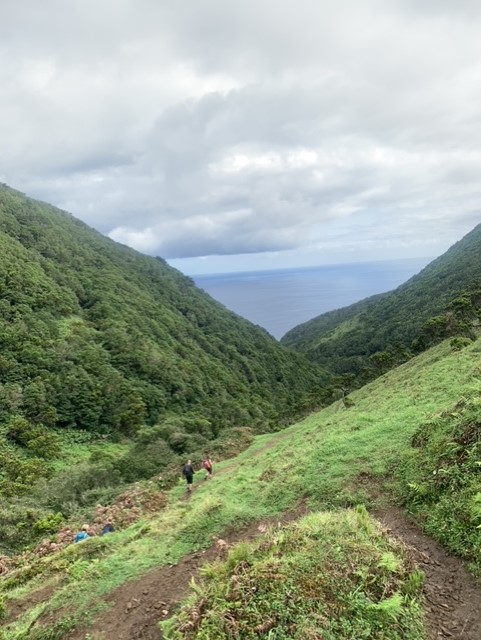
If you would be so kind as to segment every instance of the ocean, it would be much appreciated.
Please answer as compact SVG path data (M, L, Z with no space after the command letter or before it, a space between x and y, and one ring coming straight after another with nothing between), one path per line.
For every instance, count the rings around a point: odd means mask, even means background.
M433 258L414 258L408 259L350 264L344 264L277 270L191 276L197 285L215 299L239 315L264 328L278 340L290 329L323 313L346 306L375 294L390 291L406 281L430 262Z

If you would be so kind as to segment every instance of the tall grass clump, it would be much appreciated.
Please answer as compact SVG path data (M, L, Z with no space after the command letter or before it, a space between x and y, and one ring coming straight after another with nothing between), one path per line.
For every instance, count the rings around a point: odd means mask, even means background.
M315 513L289 526L273 528L264 536L253 543L242 543L230 550L227 559L205 566L200 581L192 584L192 594L176 616L161 624L165 637L169 640L246 640L264 638L271 640L307 640L321 637L325 640L362 639L381 640L422 640L425 636L420 604L422 577L402 547L385 536L362 508L334 513Z

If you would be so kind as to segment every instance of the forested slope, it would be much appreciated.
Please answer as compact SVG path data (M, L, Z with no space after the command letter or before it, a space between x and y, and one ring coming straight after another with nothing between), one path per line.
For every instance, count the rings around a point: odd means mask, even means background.
M171 414L203 417L203 429L215 432L227 424L264 428L271 421L294 414L306 404L314 404L323 380L318 369L280 346L268 333L233 314L196 287L192 281L159 259L150 258L108 239L70 215L0 185L0 425L17 413L33 424L61 427L78 427L93 431L130 433L143 424L153 425Z
M405 348L411 348L414 342L420 338L425 323L433 317L446 312L455 299L465 292L476 290L481 282L481 226L480 224L444 254L432 262L418 274L392 292L372 297L345 308L324 314L292 329L282 338L281 343L303 353L332 372L358 374L363 371L370 356L387 349L401 351Z

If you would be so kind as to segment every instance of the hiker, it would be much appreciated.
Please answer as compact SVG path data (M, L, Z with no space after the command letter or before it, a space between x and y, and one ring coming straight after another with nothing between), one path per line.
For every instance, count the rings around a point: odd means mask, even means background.
M85 524L86 525L83 525L80 531L76 534L74 539L74 543L77 543L85 540L91 537L89 525Z
M210 479L212 478L213 474L213 463L209 456L209 454L203 462L202 465L206 472L205 480Z
M187 491L190 492L192 491L193 476L195 472L192 465L191 460L188 460L186 464L185 464L183 468L182 473L186 480L187 484Z
M104 535L115 531L113 524L111 520L108 520L104 526L101 533L102 537Z

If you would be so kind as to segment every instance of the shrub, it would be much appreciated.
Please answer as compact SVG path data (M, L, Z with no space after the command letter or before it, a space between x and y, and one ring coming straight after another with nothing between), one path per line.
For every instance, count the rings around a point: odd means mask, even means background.
M56 434L42 424L31 424L22 416L16 415L11 417L7 424L7 436L16 443L24 447L36 455L46 459L54 458L58 456L60 452L60 446L59 439Z
M457 351L461 350L472 343L472 340L470 338L462 336L457 336L453 338L452 338L450 342L450 345L453 350L453 351Z
M2 595L0 595L0 620L5 619L8 617L8 611L6 606L5 601Z
M159 438L145 445L139 443L135 445L121 458L114 464L117 471L125 481L132 482L141 479L147 479L157 474L168 465L175 461L176 457L168 445L164 440Z
M38 479L44 477L48 477L52 474L52 469L44 460L37 458L24 458L5 446L0 446L0 456L2 463L2 477L0 481L0 492L6 496L13 496L22 494L28 492Z
M41 494L41 500L51 509L62 514L66 517L70 515L78 508L95 504L104 489L116 487L122 480L120 472L109 463L100 462L95 464L91 463L81 463L64 470L41 487L37 487L36 491Z
M0 502L0 553L13 553L22 549L27 545L32 544L45 535L40 529L35 528L35 523L45 521L46 527L50 517L54 514L49 513L47 509L37 505L33 505L31 501L24 498L13 501L5 501Z
M51 513L46 516L35 521L32 528L34 532L40 535L46 535L54 533L58 530L63 522L63 517L61 513Z

